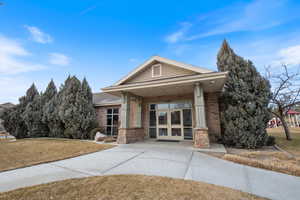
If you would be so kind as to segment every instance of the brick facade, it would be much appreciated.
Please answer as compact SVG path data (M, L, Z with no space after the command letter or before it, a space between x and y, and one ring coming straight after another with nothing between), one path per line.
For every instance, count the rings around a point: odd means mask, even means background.
M95 107L97 120L98 124L98 125L100 128L104 128L105 129L107 122L107 109L114 108L119 108L119 125L120 123L120 107L122 106L118 105L114 105L116 106L101 106Z
M142 128L137 128L134 122L137 114L136 109L137 103L134 97L130 99L130 119L129 128L125 129L119 129L118 134L118 143L123 144L142 140L146 137L148 137L149 123L149 104L154 103L168 102L184 100L189 100L194 104L194 98L193 94L185 94L187 95L166 96L146 98L143 98L142 105ZM199 146L205 147L209 146L209 141L213 142L216 141L216 137L220 136L221 132L220 126L219 107L218 99L219 95L218 93L204 93L205 105L206 119L208 130L204 131L203 130L197 131L194 130L194 140L197 140L195 146L201 147ZM120 108L120 104L119 106L106 106L96 107L97 116L98 122L100 127L106 127L106 113L108 108ZM193 122L195 122L194 106L193 107L192 112L193 118ZM121 118L119 109L119 125Z
M194 129L194 147L197 148L209 148L210 146L210 141L209 136L208 129Z
M144 132L143 128L120 128L118 132L118 136L117 141L118 144L124 144L136 142L138 141L142 141L144 138Z
M221 133L220 121L219 108L219 93L205 93L204 100L205 98L205 105L206 119L209 135L210 139L212 142L216 141L216 137L220 137Z

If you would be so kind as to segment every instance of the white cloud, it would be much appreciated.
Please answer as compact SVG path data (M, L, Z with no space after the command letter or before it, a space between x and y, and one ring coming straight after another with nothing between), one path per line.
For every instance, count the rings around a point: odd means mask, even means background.
M31 71L40 70L45 68L43 65L37 64L32 63L21 60L22 57L25 57L30 55L30 54L21 44L14 40L0 35L0 75L3 74L14 74Z
M94 6L91 6L85 9L80 12L80 15L83 15L87 13L92 11L93 10L97 8L97 5L92 5Z
M131 58L130 57L129 62L134 62L132 63L138 62L138 59L136 58Z
M293 65L300 65L300 45L295 45L297 46L292 46L279 50L278 55L278 59L274 61L274 64L278 64Z
M177 31L173 33L169 34L171 35L166 36L165 41L169 43L174 43L178 42L178 41L183 39L185 35L191 27L193 25L187 22L184 22L180 24L181 28Z
M33 41L44 44L49 43L51 43L53 40L51 36L49 34L45 33L38 28L37 27L25 25L24 27L29 31L33 40Z
M186 23L190 25L187 27L182 26L179 30L171 34L166 37L166 42L171 43L181 42L194 40L216 35L222 35L235 32L248 31L256 31L268 29L279 25L289 21L293 19L300 18L300 14L297 11L297 6L292 8L286 5L287 0L279 0L275 1L271 0L255 0L250 3L246 4L235 4L225 8L201 15L198 18Z
M49 62L52 64L56 65L65 66L69 65L70 61L70 58L67 56L63 54L59 53L50 53L49 56Z

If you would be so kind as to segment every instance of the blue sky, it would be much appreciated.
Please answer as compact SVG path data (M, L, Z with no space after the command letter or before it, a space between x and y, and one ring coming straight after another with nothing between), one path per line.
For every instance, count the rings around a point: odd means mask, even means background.
M112 84L151 56L157 55L216 70L216 55L224 37L228 40L233 49L240 55L253 61L257 68L263 73L264 66L271 65L275 67L282 63L294 66L300 64L300 1L286 0L222 1L218 0L202 1L155 1L117 1L75 0L71 1L45 0L0 0L3 4L0 9L0 104L9 101L16 103L19 96L23 95L32 82L36 84L39 90L44 90L49 80L53 78L58 87L69 74L87 78L94 92L99 92L101 88Z

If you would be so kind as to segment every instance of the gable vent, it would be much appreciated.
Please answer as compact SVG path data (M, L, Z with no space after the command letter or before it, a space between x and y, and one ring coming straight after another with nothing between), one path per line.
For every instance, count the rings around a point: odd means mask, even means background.
M161 68L162 68L161 64L155 64L157 65L153 65L152 68L152 77L157 77L161 76Z

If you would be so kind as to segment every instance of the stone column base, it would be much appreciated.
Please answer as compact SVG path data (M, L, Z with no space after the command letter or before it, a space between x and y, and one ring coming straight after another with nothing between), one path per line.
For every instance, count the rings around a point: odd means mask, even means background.
M208 148L210 147L210 143L208 133L208 129L206 128L195 128L194 131L194 147L197 148Z
M124 144L133 143L138 141L142 141L144 138L144 129L142 128L119 128L118 132L117 143L120 144Z

